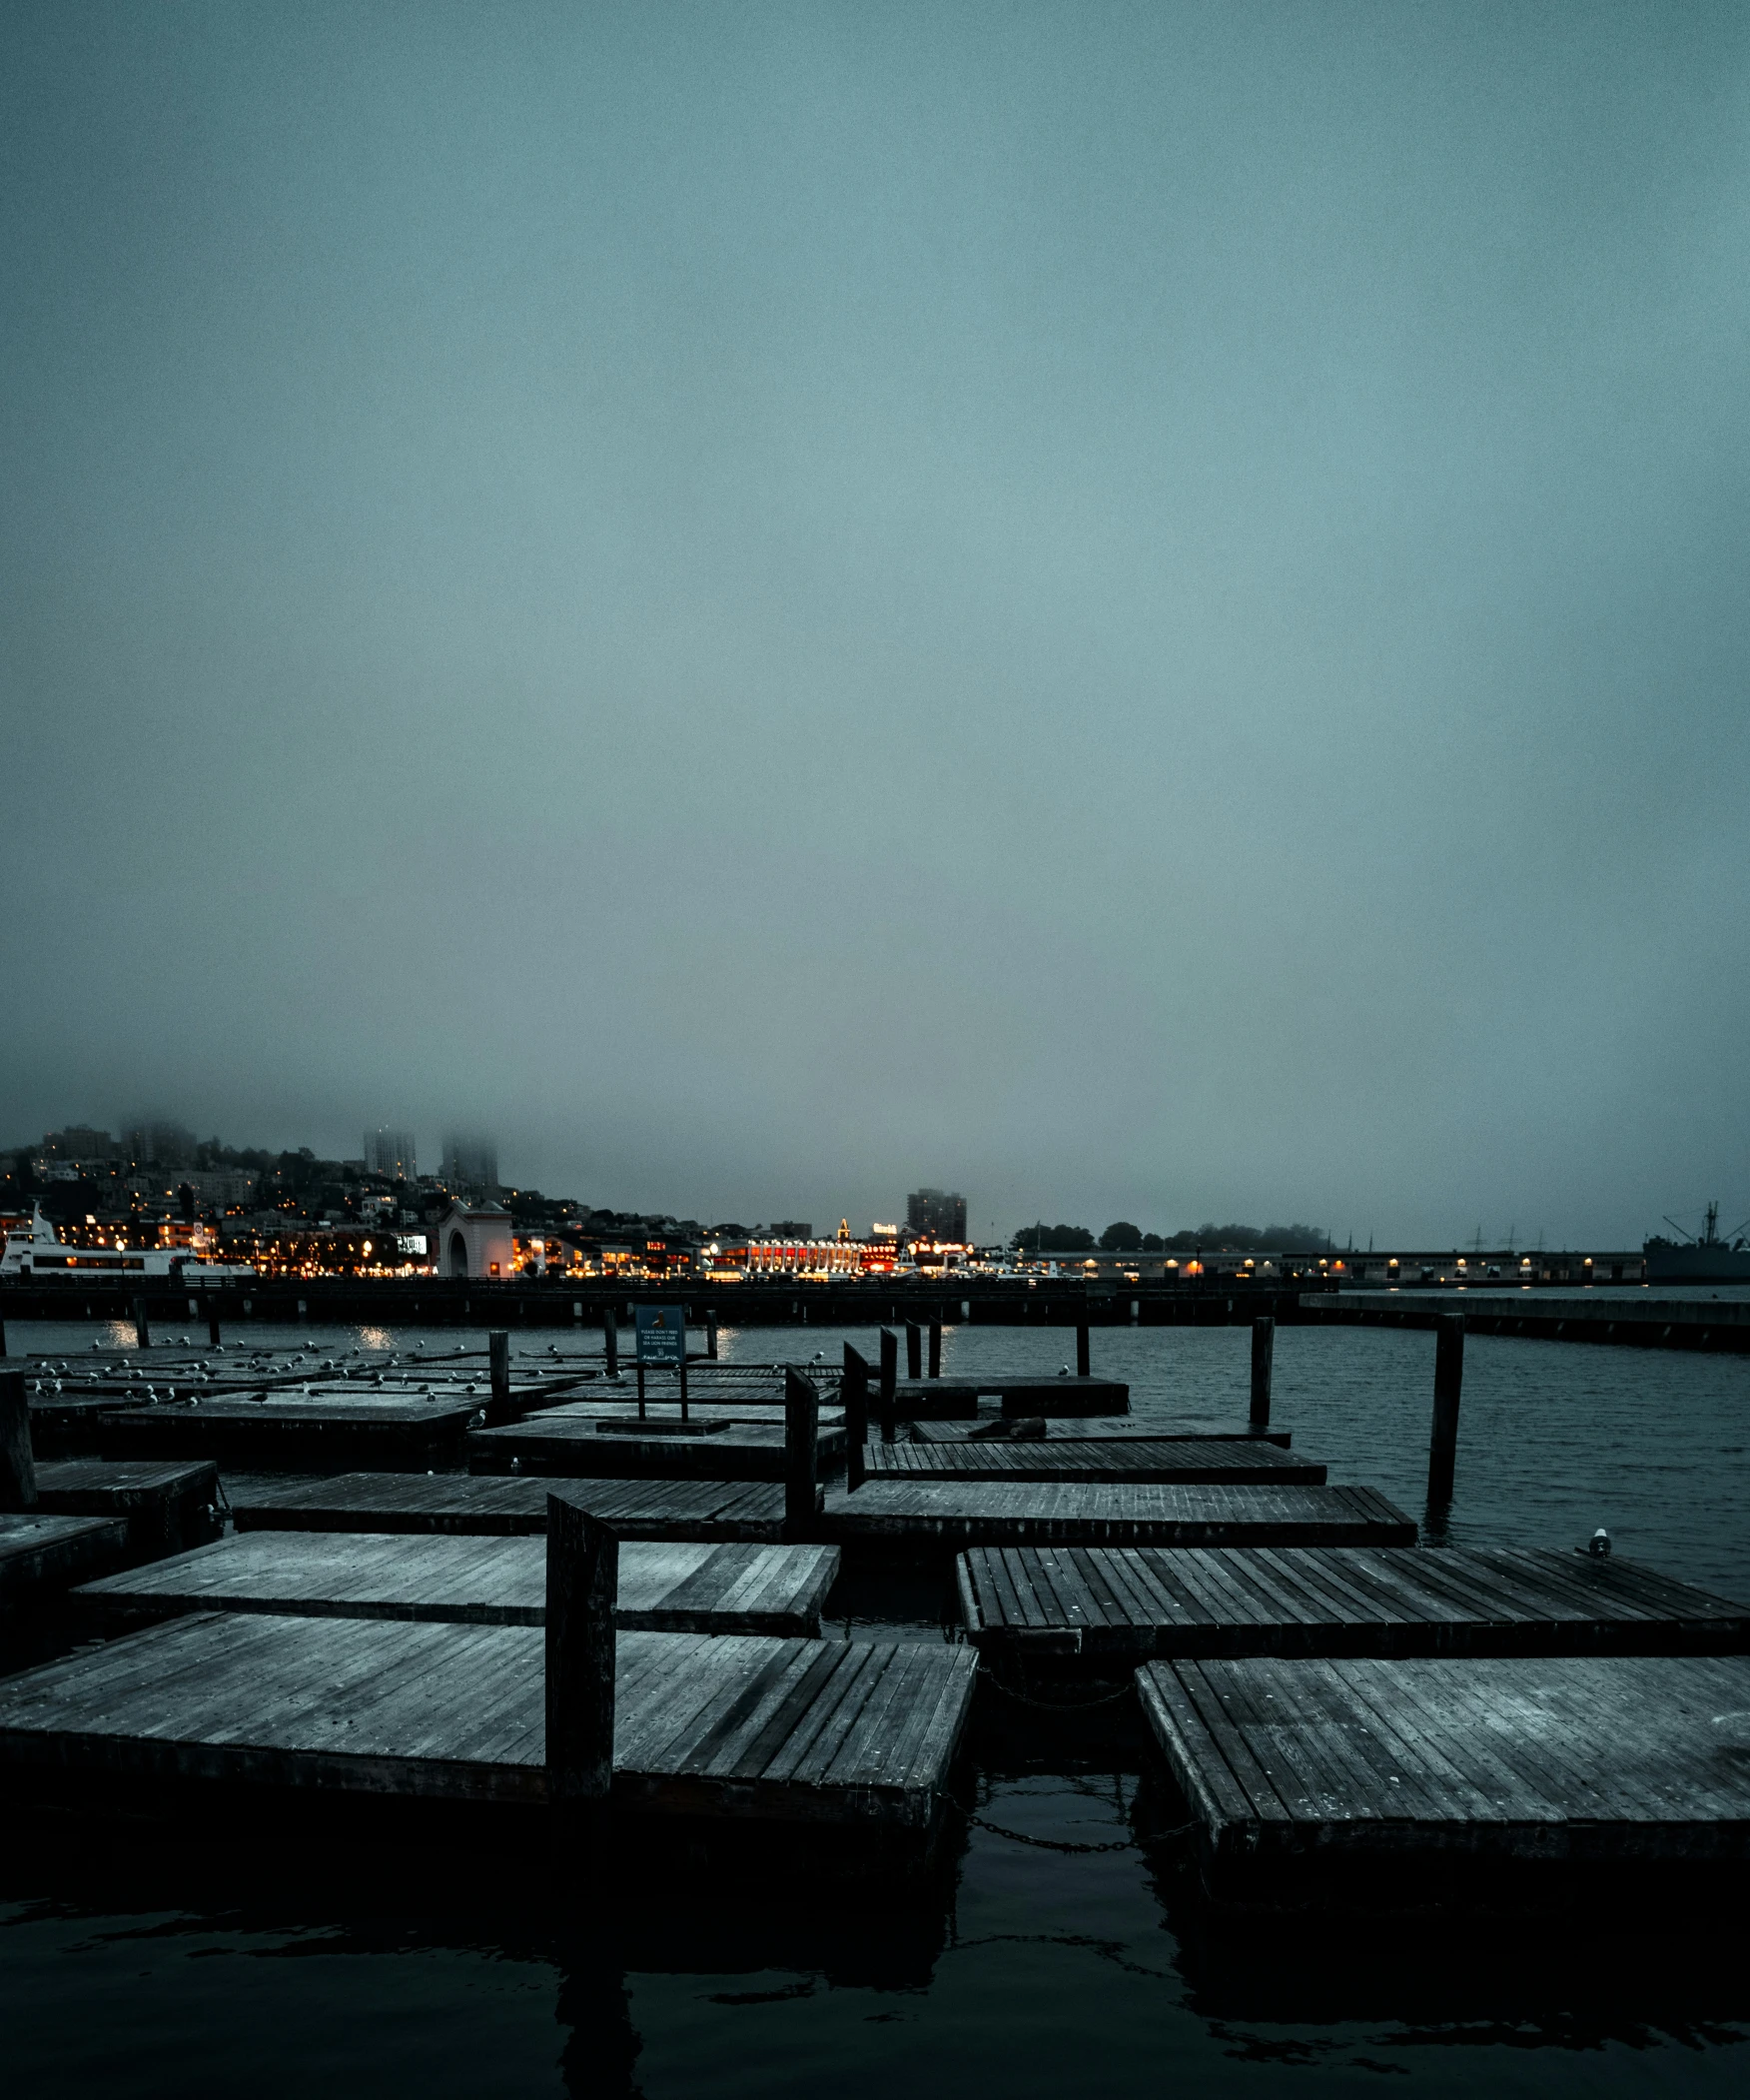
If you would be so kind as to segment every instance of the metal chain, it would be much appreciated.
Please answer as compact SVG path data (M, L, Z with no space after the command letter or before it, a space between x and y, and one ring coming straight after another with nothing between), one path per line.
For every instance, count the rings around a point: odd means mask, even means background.
M966 1817L970 1823L993 1833L1023 1844L1060 1853L1079 1854L1101 1854L1136 1848L1136 1840L1131 1837L1108 1842L1097 1843L1054 1840L1021 1832L994 1823L979 1815L971 1814Z

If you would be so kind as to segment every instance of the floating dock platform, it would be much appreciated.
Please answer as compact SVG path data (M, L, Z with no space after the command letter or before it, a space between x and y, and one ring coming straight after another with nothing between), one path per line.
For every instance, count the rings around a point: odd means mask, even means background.
M745 1411L710 1407L690 1408L687 1429L668 1408L640 1423L629 1406L608 1407L589 1403L541 1411L513 1427L474 1430L462 1442L469 1473L487 1475L518 1471L565 1478L780 1481L785 1472L785 1431L782 1417L764 1422L749 1419ZM821 1464L844 1459L845 1443L842 1415L820 1417L817 1450Z
M318 1792L545 1808L555 1800L546 1759L548 1629L220 1612L179 1618L0 1682L0 1763L10 1796L100 1789L104 1798L170 1786L274 1798ZM946 1777L972 1701L977 1659L971 1648L935 1643L802 1640L629 1631L618 1635L610 1673L611 1781L605 1804L618 1820L799 1826L817 1832L829 1857L865 1834L914 1850L931 1842L944 1817Z
M1414 1545L1416 1524L1382 1496L1369 1488L955 1481L872 1479L854 1492L829 1491L816 1535L839 1546L924 1555L957 1554L977 1546L1115 1545L1208 1546Z
M485 1536L538 1536L545 1532L550 1492L578 1502L625 1541L778 1542L784 1537L784 1490L769 1483L569 1481L542 1477L351 1473L326 1480L239 1480L227 1486L237 1530L428 1533Z
M1084 1377L966 1380L899 1380L895 1387L895 1413L900 1420L975 1420L981 1398L996 1399L1006 1416L1055 1418L1121 1416L1130 1413L1130 1389L1127 1383Z
M870 1443L864 1459L869 1478L906 1480L1259 1485L1272 1486L1323 1486L1326 1481L1325 1465L1292 1457L1273 1444L1248 1439L1108 1439L972 1440L954 1442Z
M1203 1881L1217 1903L1263 1907L1508 1905L1567 1886L1626 1906L1650 1887L1689 1885L1699 1869L1739 1892L1750 1855L1750 1656L1527 1657L1523 1658L1158 1660L1136 1676L1145 1716L1192 1814Z
M218 1469L214 1463L164 1464L70 1460L37 1464L35 1473L38 1507L48 1514L121 1519L127 1527L127 1555L130 1561L145 1562L196 1548L217 1538L220 1531Z
M10 1623L40 1601L117 1565L127 1557L127 1527L122 1521L29 1513L0 1513L0 1627Z
M545 1616L546 1553L542 1539L430 1535L411 1540L384 1534L251 1532L153 1566L89 1581L75 1593L75 1605L104 1625L147 1622L193 1611L222 1610L499 1625L541 1625ZM819 1637L822 1606L838 1570L840 1554L831 1547L655 1542L620 1546L615 1620L620 1629Z
M1722 1653L1750 1651L1750 1608L1670 1579L1631 1562L1535 1549L1310 1548L1108 1549L1022 1547L972 1550L956 1566L962 1620L970 1639L995 1661L1046 1662L1054 1671L1122 1671L1154 1657L1342 1656Z
M337 1397L314 1388L309 1398L279 1391L258 1399L228 1396L109 1411L101 1415L98 1432L104 1454L117 1457L224 1459L271 1466L374 1463L423 1468L454 1449L472 1421L483 1418L484 1397L453 1398L386 1397L361 1394Z

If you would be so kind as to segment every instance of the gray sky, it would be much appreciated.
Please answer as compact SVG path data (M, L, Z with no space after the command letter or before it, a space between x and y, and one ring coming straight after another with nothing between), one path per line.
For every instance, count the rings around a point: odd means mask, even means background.
M452 1117L495 1128L506 1175L613 1206L866 1224L923 1180L966 1190L975 1224L1291 1218L1436 1244L1482 1230L1637 1242L1666 1209L1750 1211L1746 798L1750 597L1750 18L1740 6L66 6L1 10L0 803L5 843L0 1142L151 1105L232 1139L354 1152L366 1122L411 1121L429 1157Z

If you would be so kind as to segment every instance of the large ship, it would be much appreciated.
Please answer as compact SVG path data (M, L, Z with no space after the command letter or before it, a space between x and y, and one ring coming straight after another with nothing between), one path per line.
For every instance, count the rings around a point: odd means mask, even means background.
M1648 1284L1750 1284L1750 1241L1743 1236L1743 1227L1722 1238L1718 1230L1719 1205L1715 1201L1706 1207L1704 1231L1698 1236L1689 1235L1669 1217L1665 1220L1679 1236L1676 1241L1655 1235L1643 1244Z
M147 1279L175 1279L212 1283L253 1278L257 1273L252 1265L212 1262L184 1248L96 1248L71 1246L61 1241L52 1223L36 1207L29 1228L7 1232L0 1262L0 1277L21 1278L67 1277L76 1280L124 1275Z

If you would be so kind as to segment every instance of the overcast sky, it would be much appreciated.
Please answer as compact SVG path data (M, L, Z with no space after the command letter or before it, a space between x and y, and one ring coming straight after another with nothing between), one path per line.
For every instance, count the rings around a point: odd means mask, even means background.
M1424 1244L1499 1233L1637 1243L1665 1211L1750 1213L1750 15L1741 6L740 5L52 5L1 9L0 502L0 1143L152 1108L228 1138L355 1154L366 1123L411 1122L426 1165L454 1119L495 1130L505 1177L614 1207L864 1225L924 1181L965 1190L978 1234L1028 1221L1292 1219Z

